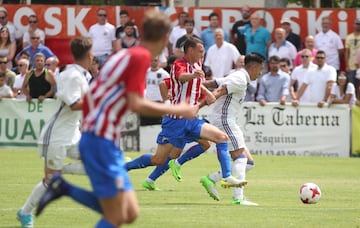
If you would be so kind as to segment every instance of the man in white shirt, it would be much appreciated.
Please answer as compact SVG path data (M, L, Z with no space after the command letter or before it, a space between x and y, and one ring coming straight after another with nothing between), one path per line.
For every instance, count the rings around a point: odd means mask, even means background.
M240 56L240 54L236 46L224 40L224 33L221 28L217 28L214 34L215 44L210 47L206 55L204 65L210 68L212 73L212 77L213 79L217 78L221 78L230 73Z
M316 59L318 67L314 69L309 70L305 76L304 80L301 86L296 95L296 99L291 102L293 106L299 106L299 101L303 95L305 90L309 90L310 98L309 102L317 104L321 109L327 101L330 94L333 83L336 81L337 75L336 70L333 66L326 64L326 55L324 51L320 50L316 54Z
M116 39L115 34L115 26L107 22L107 12L105 8L99 8L97 11L97 18L98 22L90 27L89 32L89 36L93 42L93 48L94 56L98 59L100 68L101 68L104 63L112 54L116 52L120 49L120 45L119 40Z
M53 175L61 173L81 174L85 174L82 163L75 163L63 164L66 157L76 160L80 159L78 148L78 144L81 135L80 128L80 121L82 118L82 113L83 97L89 89L88 81L86 79L86 74L90 74L87 70L90 66L93 56L91 39L87 38L76 38L70 43L70 48L75 60L75 64L68 65L65 71L60 74L58 84L57 99L60 100L58 109L43 128L38 141L39 151L40 155L45 158L44 178L35 187L22 208L20 208L17 214L17 218L23 227L33 227L33 218L32 211L38 204L41 197L46 190L48 183Z
M316 69L317 67L318 66L311 61L312 57L312 51L309 49L303 49L301 52L301 58L302 64L298 66L293 70L291 74L290 91L291 99L296 99L296 89L299 89L302 85L304 81L306 73L310 70L312 69ZM299 100L300 102L305 103L310 102L310 94L309 90L305 90L303 94ZM296 87L295 89L295 84L297 85Z
M339 35L330 29L331 27L331 20L329 16L322 18L322 31L315 35L315 47L317 50L321 50L325 52L327 61L326 63L332 66L337 70L341 69L340 68L340 57L342 57L344 53L344 46L341 39Z
M293 67L293 63L297 53L296 47L289 41L286 40L286 33L284 29L282 28L277 28L275 31L275 40L269 47L268 53L268 57L275 56L275 55L279 57L280 58L288 58L290 61L290 66L291 70Z
M26 46L31 45L30 38L31 40L30 34L33 34L31 33L36 32L38 34L39 34L41 44L45 45L45 32L41 29L37 27L38 25L38 19L36 15L30 15L28 18L28 26L29 26L28 30L24 33L22 43L23 48L28 47Z

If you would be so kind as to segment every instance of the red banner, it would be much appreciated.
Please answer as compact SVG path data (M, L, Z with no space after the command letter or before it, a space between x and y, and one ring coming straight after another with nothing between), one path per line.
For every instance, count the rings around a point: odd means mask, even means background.
M20 29L24 31L27 29L27 15L36 14L39 19L39 27L45 31L46 35L46 43L54 52L58 54L63 63L67 63L72 60L64 60L69 58L61 58L62 55L69 54L69 50L63 50L73 36L86 35L88 30L91 25L96 23L96 10L103 6L82 6L70 5L66 6L58 5L2 5L1 7L7 9L9 16L9 21L11 21ZM348 9L309 9L305 8L275 9L253 8L252 11L257 13L263 18L264 26L272 33L280 24L281 18L290 18L293 30L303 38L308 35L315 35L321 27L321 18L329 15L332 19L332 29L336 32L344 39L347 35L353 31L354 18L360 17L360 10ZM178 7L174 8L158 8L169 15L174 24L177 25L177 13L186 10L195 21L195 27L200 31L208 26L208 15L212 12L217 12L220 16L221 26L225 29L229 31L235 21L241 19L240 8L219 8L203 7L199 8L189 7ZM121 9L125 9L129 11L130 16L140 28L140 26L144 12L148 8L142 7L104 6L107 10L108 21L116 26L119 25L120 19L119 13Z

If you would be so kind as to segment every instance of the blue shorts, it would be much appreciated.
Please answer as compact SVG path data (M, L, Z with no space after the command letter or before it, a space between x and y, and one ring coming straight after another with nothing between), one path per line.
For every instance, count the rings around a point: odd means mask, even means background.
M127 191L133 189L127 172L124 168L123 152L116 146L114 142L88 132L84 132L79 143L79 148L81 160L83 161L84 167L86 172L89 177L94 193L99 198L106 198L113 197L120 191Z
M157 144L165 144L169 143L178 148L184 148L186 143L197 141L200 139L201 129L203 125L206 121L202 119L195 118L191 120L183 118L181 119L176 119L165 116L162 121L162 129L157 138Z

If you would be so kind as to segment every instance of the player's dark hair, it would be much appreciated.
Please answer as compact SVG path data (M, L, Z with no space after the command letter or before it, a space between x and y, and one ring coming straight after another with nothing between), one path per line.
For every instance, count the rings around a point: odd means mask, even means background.
M245 66L255 63L259 64L263 64L265 60L265 59L261 54L254 52L252 52L250 53L245 56L245 61L244 59L245 65Z
M184 53L187 53L188 49L191 48L196 48L198 43L202 43L203 42L199 39L194 37L190 37L189 39L188 37L184 43L183 49L184 47Z
M75 60L80 60L84 59L92 47L92 42L91 38L87 37L79 37L72 39L70 43L70 49L72 53Z

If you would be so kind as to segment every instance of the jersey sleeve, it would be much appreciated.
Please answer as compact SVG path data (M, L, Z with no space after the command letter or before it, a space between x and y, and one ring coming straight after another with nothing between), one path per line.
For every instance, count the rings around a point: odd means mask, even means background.
M129 49L129 50L131 57L128 64L127 68L124 73L125 77L126 87L126 91L129 92L134 92L142 96L144 95L144 91L146 86L146 81L145 83L147 69L149 68L150 64L150 53L148 52L143 48L131 48L133 49Z
M69 75L65 75L63 74L67 71L63 72L61 76L60 75L61 80L59 80L58 85L57 97L61 100L67 105L70 106L77 102L77 101L81 99L82 95L82 90L84 82L81 77L84 77L80 72L74 71Z
M186 73L188 73L187 68L187 64L182 60L178 60L174 62L174 73L173 78L174 76L176 80L178 80L180 75Z
M228 93L228 94L237 93L244 93L242 92L246 91L247 85L247 83L245 75L241 72L237 71L233 73L224 78L225 79L222 84L226 85L226 86Z

